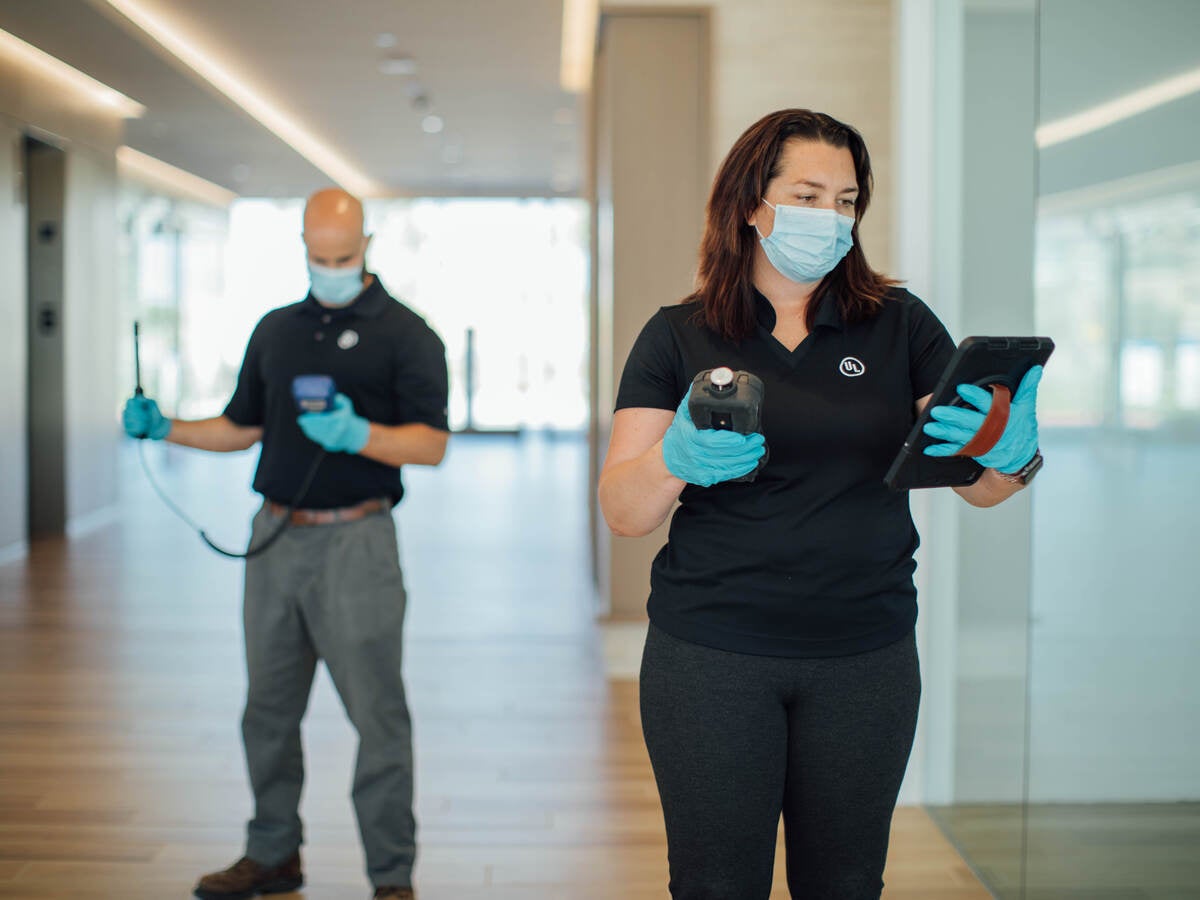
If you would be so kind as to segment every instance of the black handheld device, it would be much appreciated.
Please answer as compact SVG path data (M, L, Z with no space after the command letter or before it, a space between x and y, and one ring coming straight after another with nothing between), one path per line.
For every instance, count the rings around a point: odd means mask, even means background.
M1026 373L1035 365L1044 365L1053 352L1054 342L1048 337L1024 336L972 336L964 339L956 350L934 389L931 399L916 421L885 477L885 482L891 490L901 491L932 487L962 486L974 483L983 472L983 467L970 456L932 457L924 454L925 447L941 441L924 433L924 426L930 421L932 408L940 405L969 407L956 393L959 384L977 385L1006 400L1015 393ZM993 403L994 414L1007 416L1006 403ZM997 439L1005 421L996 421L990 414L988 427L998 427Z
M699 429L728 430L744 434L761 432L762 405L765 392L763 381L747 371L735 371L726 366L702 370L693 380L688 405L688 411L694 425ZM765 451L755 470L731 482L752 482L768 460Z
M134 351L135 379L135 394L141 397L144 393L140 373L140 324L136 319L133 323Z

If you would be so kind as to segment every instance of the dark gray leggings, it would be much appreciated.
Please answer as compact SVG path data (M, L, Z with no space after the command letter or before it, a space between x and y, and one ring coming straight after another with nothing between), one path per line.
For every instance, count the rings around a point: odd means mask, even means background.
M747 655L708 648L674 638L651 625L641 667L641 723L663 806L668 842L671 896L677 900L766 900L770 894L779 816L785 823L788 887L793 898L808 900L879 900L892 814L913 741L920 693L920 677L914 635L876 651L845 657L799 659Z

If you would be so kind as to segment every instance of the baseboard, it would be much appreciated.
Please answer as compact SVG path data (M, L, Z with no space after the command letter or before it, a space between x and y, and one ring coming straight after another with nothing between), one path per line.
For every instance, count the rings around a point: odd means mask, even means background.
M643 649L646 639L648 622L644 620L610 621L599 623L606 677L614 681L636 681L639 674Z
M86 535L98 529L114 523L118 518L120 510L118 504L111 504L88 513L71 517L67 524L66 531L68 538L75 539Z
M0 566L24 560L28 555L29 546L27 541L19 541L0 548Z

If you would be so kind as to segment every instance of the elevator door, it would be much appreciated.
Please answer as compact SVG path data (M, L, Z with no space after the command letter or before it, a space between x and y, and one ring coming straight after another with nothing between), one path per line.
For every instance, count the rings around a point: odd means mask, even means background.
M28 220L27 412L28 418L28 517L30 538L64 533L66 524L64 434L63 261L63 233L65 158L64 150L27 136L24 146Z

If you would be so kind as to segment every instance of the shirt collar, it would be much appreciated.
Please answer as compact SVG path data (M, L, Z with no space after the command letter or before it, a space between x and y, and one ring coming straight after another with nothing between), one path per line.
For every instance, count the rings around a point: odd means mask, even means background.
M820 301L815 316L814 325L827 327L841 331L845 331L845 323L839 308L836 296L832 292L826 291ZM754 287L755 313L758 323L769 332L774 330L776 322L776 314L774 308L770 302L758 289Z
M354 301L343 307L325 307L309 292L302 304L303 312L320 316L330 316L334 319L352 316L367 318L376 318L384 312L391 298L383 287L378 277L368 272L371 282Z

